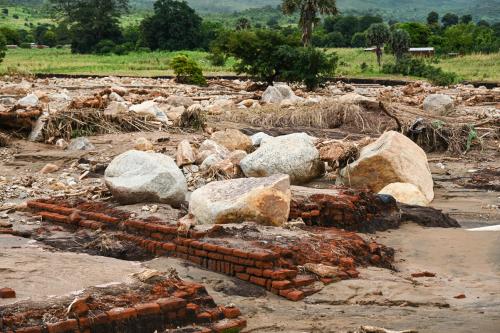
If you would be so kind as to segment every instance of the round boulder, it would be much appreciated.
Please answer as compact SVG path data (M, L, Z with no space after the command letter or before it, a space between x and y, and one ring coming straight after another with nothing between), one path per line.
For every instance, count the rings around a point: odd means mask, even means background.
M129 204L147 202L154 202L170 204L176 206L184 201L187 191L187 185L185 177L172 158L162 154L132 150L124 153L116 157L109 165L105 172L105 182L115 198L120 202L124 204Z

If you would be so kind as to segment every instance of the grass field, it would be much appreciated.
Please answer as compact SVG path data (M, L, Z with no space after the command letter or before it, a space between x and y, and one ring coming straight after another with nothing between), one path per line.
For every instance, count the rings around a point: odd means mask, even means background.
M185 53L200 63L204 70L205 74L232 74L232 67L234 60L230 59L224 67L213 67L207 59L208 53L194 51L174 52L131 53L123 56L111 55L72 55L69 49L14 49L8 51L6 57L0 67L0 73L21 73L25 74L34 73L100 75L158 76L172 74L169 65L170 59L177 54ZM456 72L462 79L472 81L491 81L500 82L500 53L486 55L476 54L453 58L443 59L435 66L441 66L444 70ZM339 56L339 64L336 75L340 76L376 78L401 78L401 76L387 75L379 72L374 53L366 53L360 49L332 49L328 52L336 52ZM383 61L393 61L392 55L385 55ZM363 62L367 66L362 66Z

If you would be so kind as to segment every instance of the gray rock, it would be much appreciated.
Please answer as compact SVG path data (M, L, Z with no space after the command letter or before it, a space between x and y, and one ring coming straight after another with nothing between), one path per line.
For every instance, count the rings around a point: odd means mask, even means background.
M194 102L191 98L183 96L170 95L166 100L166 103L170 105L175 107L182 106L186 107L186 108L194 104Z
M454 101L450 96L442 94L434 94L426 97L423 104L424 111L433 114L431 115L445 116L450 115L454 110Z
M71 140L67 149L71 151L84 150L93 150L96 148L95 147L87 138L83 137L79 137Z
M185 177L172 158L162 154L131 150L116 157L109 165L105 172L105 182L115 198L121 203L128 204L146 202L157 202L170 204L176 206L185 200L187 189L187 185Z
M117 93L115 92L111 92L109 95L109 100L112 101L119 102L123 102L125 101L124 98Z
M34 94L30 94L20 99L17 103L19 106L26 107L33 107L37 106L39 102L39 98Z
M200 164L209 156L213 154L217 155L222 159L226 159L229 154L230 153L228 149L212 140L205 140L200 146L198 150L196 161L199 165Z
M284 100L288 99L293 100L297 98L292 89L288 85L282 84L278 84L273 86L269 86L264 92L262 96L262 101L266 103L280 103Z
M271 225L280 226L287 221L289 215L291 196L289 176L280 174L269 177L261 178L243 178L225 181L213 182L193 192L190 199L189 208L190 213L195 217L197 223L204 224L215 224L238 223L251 221L266 225Z
M138 114L151 116L156 118L158 113L162 112L155 101L147 101L140 104L130 107L130 111Z
M128 113L129 109L129 106L124 102L111 101L104 111L104 114L110 116L116 116L120 114Z
M46 123L48 119L48 114L42 114L37 120L31 131L29 135L28 140L34 142L39 142L43 141L43 130L45 127Z
M278 174L289 174L292 184L300 184L321 176L325 170L325 166L319 157L319 153L314 144L315 139L304 133L297 133L265 140L256 151L246 156L240 163L241 168L247 177L263 177Z

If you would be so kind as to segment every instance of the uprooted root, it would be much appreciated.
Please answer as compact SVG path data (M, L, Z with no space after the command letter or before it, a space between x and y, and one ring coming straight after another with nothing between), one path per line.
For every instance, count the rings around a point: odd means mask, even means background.
M447 151L453 154L460 154L465 153L475 146L481 147L482 142L476 130L473 126L464 124L452 125L438 121L432 121L420 119L415 122L406 126L404 133L427 152Z
M104 134L115 134L119 133L145 131L145 132L162 130L164 126L161 122L149 120L144 116L137 115L132 113L123 114L118 117L107 116L103 114L102 110L94 109L81 109L77 110L70 110L51 115L48 118L43 131L43 136L45 140L52 138L62 138L68 140L77 136L86 136Z
M305 106L292 109L285 109L273 106L267 106L259 110L236 110L227 116L226 120L240 122L244 122L255 126L270 127L310 127L326 129L330 129L339 128L344 126L357 128L361 132L383 132L389 122L393 127L392 120L386 116L381 116L380 112L366 111L355 104L347 103L324 103L314 106Z

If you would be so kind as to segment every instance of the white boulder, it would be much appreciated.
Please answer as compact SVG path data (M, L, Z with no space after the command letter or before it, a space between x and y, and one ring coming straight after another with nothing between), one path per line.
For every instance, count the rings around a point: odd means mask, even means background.
M407 183L391 183L383 188L379 193L392 196L399 202L410 205L424 206L424 207L428 206L430 202L424 195L418 187L413 184Z
M213 182L193 192L190 199L189 206L189 211L195 218L198 224L216 224L239 223L249 221L253 221L261 224L279 226L283 225L288 219L290 208L291 194L289 176L280 174L264 178L243 178L225 181Z
M105 172L105 182L115 198L120 202L124 204L129 204L145 202L156 202L177 205L184 201L187 191L187 185L186 180L182 172L177 166L173 159L165 155L156 153L132 150L124 153L116 157L109 165Z

